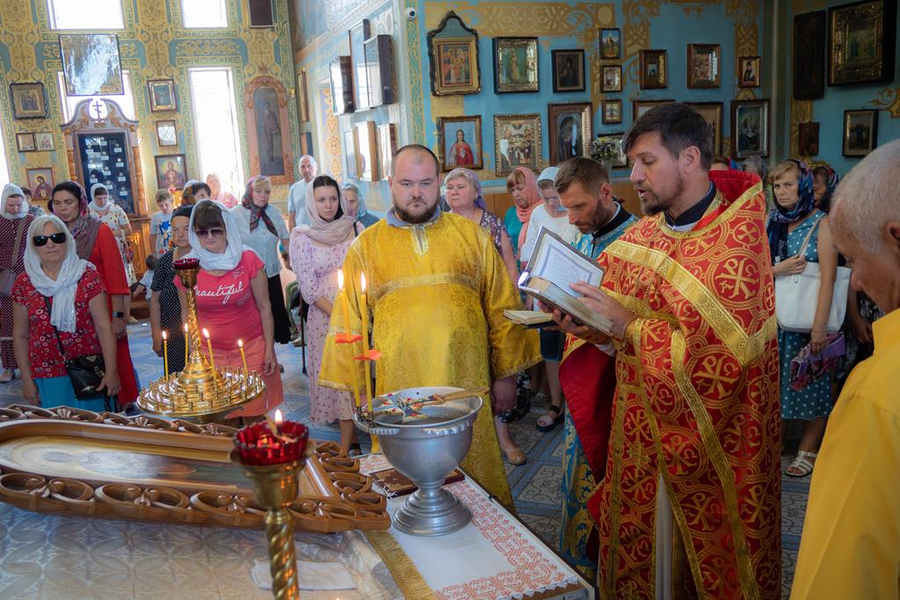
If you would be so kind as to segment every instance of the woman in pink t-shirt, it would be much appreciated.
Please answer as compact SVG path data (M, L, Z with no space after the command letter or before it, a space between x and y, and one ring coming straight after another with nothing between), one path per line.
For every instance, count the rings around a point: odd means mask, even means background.
M209 330L216 365L242 368L238 339L243 339L248 369L263 377L266 387L264 395L228 415L227 419L241 417L247 420L255 420L282 403L284 398L279 368L274 348L274 327L268 292L268 282L264 263L253 250L242 245L239 232L230 213L212 200L203 200L195 205L190 218L189 234L192 251L187 257L198 258L201 266L195 289L200 327ZM182 304L182 312L186 314L186 301L180 279L175 278Z

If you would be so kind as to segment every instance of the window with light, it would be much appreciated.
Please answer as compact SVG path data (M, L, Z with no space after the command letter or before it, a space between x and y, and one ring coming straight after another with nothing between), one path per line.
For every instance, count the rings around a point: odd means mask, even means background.
M52 29L63 30L80 30L84 29L97 30L124 29L124 21L121 0L90 0L89 9L85 0L47 0L48 6L49 25Z

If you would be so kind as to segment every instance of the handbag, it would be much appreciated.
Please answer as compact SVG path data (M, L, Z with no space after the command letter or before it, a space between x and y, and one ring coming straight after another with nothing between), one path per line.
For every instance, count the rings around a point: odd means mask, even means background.
M846 353L845 337L842 332L827 335L826 347L820 354L812 354L811 344L806 345L791 361L790 365L791 387L794 391L801 391L818 379L836 370L840 364L841 359Z
M104 394L97 390L105 374L105 365L102 354L85 355L68 359L57 328L51 324L54 330L60 351L65 361L65 367L72 385L77 400L94 399ZM45 295L44 299L49 314L51 307L49 300Z
M777 322L780 328L790 332L809 333L812 329L817 303L821 276L819 263L807 262L801 274L779 276L775 278L775 306ZM837 269L826 332L835 333L841 329L846 313L851 268L838 266ZM807 234L798 256L804 256L811 237L818 227L821 216Z
M0 296L11 296L12 288L17 276L12 266L0 269ZM12 256L13 265L17 261L19 250L21 245L22 233L26 219L19 219Z

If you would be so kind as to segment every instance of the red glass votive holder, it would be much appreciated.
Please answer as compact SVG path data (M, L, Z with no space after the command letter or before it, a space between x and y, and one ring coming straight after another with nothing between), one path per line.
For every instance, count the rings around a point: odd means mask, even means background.
M302 459L305 454L305 449L308 439L308 430L305 425L290 421L284 421L278 429L278 435L274 434L266 422L254 423L239 430L233 439L236 450L241 462L248 465L272 465L286 463Z
M183 258L178 260L174 261L173 265L176 270L183 270L194 269L199 268L200 262L198 258Z

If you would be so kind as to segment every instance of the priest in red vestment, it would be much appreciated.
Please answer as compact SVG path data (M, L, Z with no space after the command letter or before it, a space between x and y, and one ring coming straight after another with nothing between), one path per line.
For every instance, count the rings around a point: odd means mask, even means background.
M778 360L773 282L765 233L765 199L757 176L733 171L709 172L712 155L711 134L702 117L684 104L673 104L655 108L636 121L623 140L624 150L635 163L631 176L646 216L602 252L598 260L606 271L601 290L577 283L583 302L613 322L611 338L574 324L568 316L555 313L555 318L566 331L602 348L614 344L616 386L605 476L587 504L599 526L599 583L603 597L630 599L676 598L695 595L719 599L771 599L781 597L780 441L781 425L778 404Z

